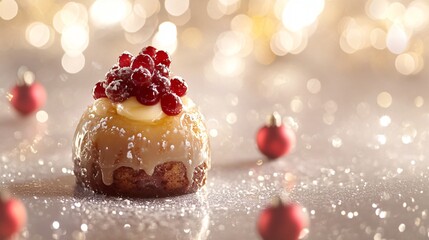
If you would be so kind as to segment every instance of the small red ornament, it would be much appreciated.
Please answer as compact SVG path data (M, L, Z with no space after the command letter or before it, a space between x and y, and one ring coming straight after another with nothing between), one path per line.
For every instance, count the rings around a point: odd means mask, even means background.
M280 157L286 154L290 151L296 140L295 134L292 129L282 123L280 115L278 113L274 112L269 118L268 124L260 128L257 134L256 139L257 145L260 151L266 156L270 159L275 159Z
M296 203L284 204L279 197L277 198L274 204L268 207L262 211L259 217L257 225L259 233L264 240L297 240L299 237L303 229L308 226L308 217L303 211L302 207Z
M43 86L39 83L34 81L34 74L27 70L21 71L20 69L19 77L16 85L12 88L10 92L11 96L10 101L12 105L21 115L25 116L30 114L36 111L43 106L46 100L46 92Z
M24 206L20 200L14 198L10 198L6 192L0 192L0 239L5 240L12 239L23 227L26 221L26 210Z

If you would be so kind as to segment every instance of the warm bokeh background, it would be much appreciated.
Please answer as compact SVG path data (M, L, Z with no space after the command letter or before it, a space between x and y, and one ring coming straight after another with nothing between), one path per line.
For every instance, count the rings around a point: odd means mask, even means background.
M429 164L426 158L429 132L428 91L429 2L425 0L353 0L215 0L201 1L179 0L100 0L90 1L0 0L0 164L0 182L13 190L29 206L42 209L31 213L28 228L20 237L27 239L63 239L96 239L96 234L112 228L111 236L123 236L121 230L125 228L129 238L139 236L145 231L164 237L173 232L178 239L198 239L195 234L188 234L194 225L201 239L256 239L255 220L260 209L275 195L280 194L307 207L312 221L308 239L427 239L429 235L427 192ZM92 102L91 88L101 78L124 50L136 53L148 44L171 52L173 74L184 76L190 87L189 93L206 117L212 144L214 166L207 199L202 202L189 196L172 201L184 211L171 207L170 202L132 202L125 206L113 200L71 197L73 183L70 147L74 129L84 108ZM297 134L297 144L292 154L274 163L265 163L255 144L255 133L273 110L280 113ZM48 103L34 115L24 119L15 114L8 101L9 90L15 83L20 66L27 66L47 89ZM110 216L114 210L113 217L104 225L96 221ZM172 232L165 223L166 219L173 221ZM167 213L154 214L161 209L170 209ZM115 213L120 211L125 212L124 217Z

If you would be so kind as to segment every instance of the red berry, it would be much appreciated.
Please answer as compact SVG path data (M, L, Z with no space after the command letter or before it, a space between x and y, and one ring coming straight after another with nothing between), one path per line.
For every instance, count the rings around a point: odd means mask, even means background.
M103 81L98 81L93 88L93 97L94 99L103 98L107 97L105 91L105 86L104 88L105 82Z
M166 115L173 116L178 115L182 110L183 106L180 96L179 98L176 94L169 92L162 95L161 100L161 107L163 111Z
M111 83L112 81L121 79L127 81L129 81L131 77L132 72L131 68L127 67L122 68L116 67L113 68L113 70L109 71L106 75L106 81L104 85L105 89L107 86L107 85Z
M123 67L125 68L119 68L116 73L117 77L116 79L121 79L127 81L129 81L131 78L132 73L133 73L132 69L128 67Z
M165 77L169 77L170 73L169 68L162 64L157 64L155 67L155 74L157 74Z
M17 199L12 198L4 199L0 197L0 239L12 239L14 235L16 235L22 228L25 224L27 217L25 208L21 201Z
M261 236L265 240L298 240L301 232L308 224L308 218L302 210L302 207L297 204L284 204L279 201L278 205L270 206L262 211L257 224L258 230Z
M157 49L156 48L151 46L146 46L148 47L143 48L141 52L141 54L146 54L150 56L151 56L152 60L153 59L155 58Z
M138 68L141 67L148 69L152 74L155 65L154 62L150 56L146 54L135 56L131 64L131 67L133 70Z
M169 91L170 90L170 86L171 84L168 78L158 75L154 75L152 79L152 83L156 85L157 88L160 93L165 93Z
M130 95L127 84L124 80L120 79L119 80L115 80L113 81L107 86L106 91L106 95L111 101L116 102L122 102L126 100Z
M140 67L140 68L135 69L132 74L131 77L132 80L136 86L142 86L147 83L150 83L152 77L151 74L148 69Z
M185 82L183 78L179 77L175 76L177 77L172 78L170 82L171 82L171 84L170 89L180 97L184 96L186 94L187 90L188 87L186 82Z
M44 88L41 84L35 82L29 85L26 84L14 86L11 90L12 97L10 101L12 105L20 114L24 116L32 113L36 111L43 106L46 100L46 92Z
M137 87L133 81L127 81L126 84L127 91L129 95L128 97L135 96L136 96L136 93Z
M149 106L149 105L153 105L159 102L160 98L160 95L155 85L148 83L141 86L139 87L137 91L136 98L141 104Z
M125 51L125 52L122 53L119 57L118 61L119 67L129 67L131 63L132 57L133 57L131 53Z
M158 64L162 64L168 67L170 66L171 62L170 58L167 52L166 52L162 50L158 50L155 57L155 63Z
M117 65L115 65L106 73L105 78L107 84L108 84L114 80L117 79L117 71L120 67Z

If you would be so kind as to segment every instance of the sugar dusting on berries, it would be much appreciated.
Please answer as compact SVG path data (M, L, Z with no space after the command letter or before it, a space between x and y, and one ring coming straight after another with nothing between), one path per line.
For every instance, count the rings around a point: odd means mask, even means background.
M131 63L132 57L133 57L131 53L127 52L122 53L119 57L118 61L119 65L119 67L129 67Z
M166 115L173 116L180 114L183 108L183 104L180 98L186 95L187 89L187 85L183 78L176 76L170 79L170 68L171 60L167 52L155 48L151 46L146 46L139 54L135 56L128 52L123 52L118 58L118 62L114 64L106 74L105 79L96 83L93 89L93 99L107 98L113 102L122 102L131 97L135 97L143 105L149 106L160 103L163 111Z
M130 93L128 90L128 88L124 80L120 79L112 81L106 88L106 92L105 90L106 95L111 101L116 102L122 102L126 100L130 95Z
M188 86L187 85L183 78L176 76L171 79L171 90L175 93L180 97L184 96L186 94Z

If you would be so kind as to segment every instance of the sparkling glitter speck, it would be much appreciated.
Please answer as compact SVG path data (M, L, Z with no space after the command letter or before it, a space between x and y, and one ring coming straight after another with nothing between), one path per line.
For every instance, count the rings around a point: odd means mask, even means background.
M399 233L400 231L401 233L405 231L406 227L406 225L402 223L398 226Z
M52 224L52 228L55 229L59 229L60 225L61 224L57 221L54 221Z
M80 227L83 232L87 232L88 230L88 225L86 224L81 224L81 227Z

